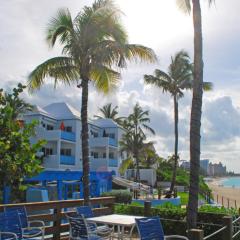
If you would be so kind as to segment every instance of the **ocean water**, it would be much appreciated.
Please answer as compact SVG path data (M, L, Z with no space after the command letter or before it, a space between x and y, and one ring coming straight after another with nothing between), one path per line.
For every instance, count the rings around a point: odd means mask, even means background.
M223 186L228 187L233 187L240 188L240 177L228 177L230 178L226 178L221 181L221 184L223 184Z

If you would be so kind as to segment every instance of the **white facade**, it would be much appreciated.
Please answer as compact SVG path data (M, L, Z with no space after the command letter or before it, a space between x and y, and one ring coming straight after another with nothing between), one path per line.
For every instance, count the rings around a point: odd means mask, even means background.
M24 121L28 123L35 119L40 123L36 129L36 135L30 140L33 143L40 139L45 139L47 143L42 150L44 157L44 161L43 165L46 170L82 170L81 132L81 128L80 113L71 106L65 103L53 103L41 109L40 107L35 107L32 112L30 112L24 115ZM89 122L90 171L115 171L118 176L118 169L122 160L118 143L124 130L116 124L112 119L100 119Z
M157 180L156 171L155 169L139 169L140 171L140 177L141 181L146 181L148 185L153 186L155 186ZM136 175L136 170L134 169L127 169L127 171L125 173L125 178L130 180L134 180L134 178Z

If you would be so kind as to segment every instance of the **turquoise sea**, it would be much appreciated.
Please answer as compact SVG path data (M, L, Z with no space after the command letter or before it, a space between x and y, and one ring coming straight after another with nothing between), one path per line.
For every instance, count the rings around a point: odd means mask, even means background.
M240 177L228 177L230 178L226 178L221 181L221 184L223 184L223 186L228 187L233 187L240 188Z

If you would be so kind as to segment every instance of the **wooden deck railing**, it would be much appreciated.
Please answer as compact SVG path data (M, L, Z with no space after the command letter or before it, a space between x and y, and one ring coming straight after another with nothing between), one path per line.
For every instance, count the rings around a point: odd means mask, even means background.
M65 218L65 212L73 212L69 209L79 206L83 206L83 199L77 200L66 200L58 201L40 202L28 203L10 204L0 205L0 212L3 211L4 207L25 206L30 216L28 220L40 220L53 223L46 227L46 235L53 235L53 240L59 240L62 233L68 232L69 228L69 223L61 223ZM113 213L113 206L115 202L115 197L101 197L99 198L91 198L91 205L100 205L100 209L99 207L92 210L97 214L102 215L109 214ZM52 210L48 213L35 213L43 210Z

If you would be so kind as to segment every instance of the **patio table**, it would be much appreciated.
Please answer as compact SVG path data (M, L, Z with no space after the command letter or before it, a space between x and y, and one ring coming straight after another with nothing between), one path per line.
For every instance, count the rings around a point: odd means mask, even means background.
M136 216L126 215L114 214L110 214L112 215L99 216L97 217L87 218L87 221L91 221L96 223L109 225L118 227L117 228L117 238L120 239L126 239L123 237L127 235L124 235L125 227L129 228L131 229L128 236L131 240L133 230L135 226L135 219L138 218L143 218L143 216Z

